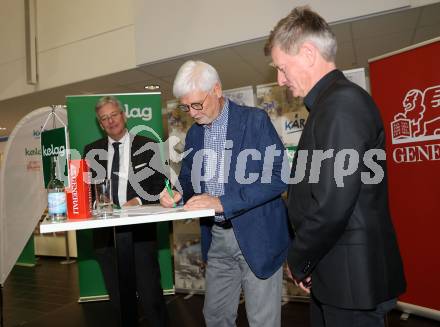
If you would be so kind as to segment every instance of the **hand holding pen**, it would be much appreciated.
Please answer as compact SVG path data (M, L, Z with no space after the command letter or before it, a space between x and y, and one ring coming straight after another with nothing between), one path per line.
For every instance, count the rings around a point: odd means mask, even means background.
M165 183L165 187L161 193L160 194L160 204L164 207L170 208L175 207L177 203L179 203L182 197L182 196L179 192L175 191L172 190L170 183L168 179L166 179Z

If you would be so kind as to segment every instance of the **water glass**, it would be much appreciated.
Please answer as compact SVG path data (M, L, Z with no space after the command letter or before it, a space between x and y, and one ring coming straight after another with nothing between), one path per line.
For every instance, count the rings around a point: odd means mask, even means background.
M95 185L96 206L97 212L97 216L101 218L112 216L113 212L113 203L112 196L111 179L106 179L101 182L96 184Z

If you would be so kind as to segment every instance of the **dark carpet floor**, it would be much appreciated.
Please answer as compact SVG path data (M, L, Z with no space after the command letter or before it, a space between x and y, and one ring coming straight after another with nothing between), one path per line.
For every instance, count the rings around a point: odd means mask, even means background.
M107 301L84 303L78 304L78 281L76 264L64 265L60 264L61 259L43 257L38 260L38 265L32 268L15 266L4 286L3 293L4 300L3 317L4 327L24 326L29 327L49 327L62 326L67 327L96 326L117 327L117 318ZM166 297L171 324L171 327L181 327L204 326L202 313L203 295L175 294ZM308 309L308 303L290 302L283 305L282 312L282 326L303 327L309 326ZM440 326L439 322L411 315L407 320L400 320L401 312L394 311L389 314L389 327L429 327ZM248 326L243 303L239 309L237 327L243 327ZM147 322L140 317L140 326L147 327Z

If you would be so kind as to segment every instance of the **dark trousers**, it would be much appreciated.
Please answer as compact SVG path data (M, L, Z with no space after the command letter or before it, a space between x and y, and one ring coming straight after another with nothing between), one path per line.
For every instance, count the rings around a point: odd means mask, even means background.
M371 310L357 310L345 309L321 303L312 295L310 304L311 326L314 327L384 327L384 320L386 313L393 309L396 304L396 299L394 299L378 304L376 308Z
M157 255L157 246L155 241L134 241L134 251L137 292L139 296L139 300L144 314L148 322L148 326L155 327L162 327L167 326L167 310L160 282L160 270ZM117 268L116 253L114 246L103 247L95 248L95 252L96 258L101 268L104 278L106 287L113 305L115 309L119 311L119 294Z

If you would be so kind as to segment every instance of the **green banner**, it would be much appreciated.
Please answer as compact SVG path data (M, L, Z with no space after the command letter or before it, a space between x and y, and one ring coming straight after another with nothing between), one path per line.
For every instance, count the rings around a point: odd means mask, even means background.
M79 96L68 96L66 100L67 108L69 132L70 148L78 151L81 156L85 145L105 136L102 131L96 118L95 105L103 95L83 95ZM121 103L127 119L128 130L139 125L147 126L154 131L142 130L139 134L146 136L159 141L163 138L163 131L161 103L161 96L160 92L150 93L113 94ZM92 234L90 230L77 232L79 272L80 298L87 299L94 297L98 298L106 294L104 283L101 275L99 266L93 257L92 240ZM162 287L165 293L174 292L174 288L169 237L169 223L160 223L157 228L158 236L159 258Z
M35 266L36 262L35 251L34 241L34 237L32 234L16 262L16 265L23 266L31 267Z
M86 96L68 96L66 100L69 126L70 146L71 149L76 149L82 154L85 145L104 136L95 115L95 106L97 102L103 95L90 95ZM135 126L142 125L150 127L161 137L163 137L163 129L161 107L161 97L160 93L135 93L133 94L113 94L121 103L127 119L127 126L129 130ZM155 135L143 130L140 134L159 141Z
M44 184L47 189L47 185L50 179L51 167L51 157L56 156L57 158L57 164L56 166L57 170L56 175L59 180L63 181L65 186L68 187L67 168L66 133L65 127L55 129L43 131L41 134L41 143L43 168L44 178Z

